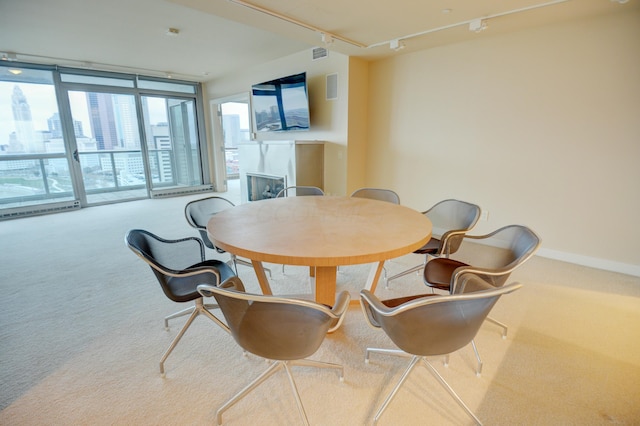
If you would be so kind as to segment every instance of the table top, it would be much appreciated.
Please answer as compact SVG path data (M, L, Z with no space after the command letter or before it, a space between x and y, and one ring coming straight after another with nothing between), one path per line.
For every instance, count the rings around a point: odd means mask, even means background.
M398 257L413 251L426 243L431 237L431 222L422 213L404 206L370 199L334 196L298 196L264 200L239 205L214 215L207 224L207 230L214 244L231 253L257 261L291 265L334 266L369 263Z

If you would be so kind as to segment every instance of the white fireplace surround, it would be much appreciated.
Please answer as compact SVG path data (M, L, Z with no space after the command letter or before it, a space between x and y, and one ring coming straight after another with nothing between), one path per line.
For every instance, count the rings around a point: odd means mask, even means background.
M241 191L241 199L243 203L263 198L258 195L254 186L250 195L248 186L249 178L254 183L262 177L265 181L283 178L285 186L308 185L317 186L323 189L323 177L324 151L323 142L311 141L291 141L255 141L244 143L238 145L239 174ZM260 194L265 190L263 188L258 190ZM268 194L265 198L271 198Z

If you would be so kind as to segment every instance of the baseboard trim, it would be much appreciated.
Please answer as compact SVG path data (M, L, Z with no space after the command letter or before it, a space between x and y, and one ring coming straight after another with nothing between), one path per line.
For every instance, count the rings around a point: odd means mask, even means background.
M566 262L614 272L640 277L640 265L635 265L598 258L586 256L555 250L543 248L540 248L536 254L538 256Z

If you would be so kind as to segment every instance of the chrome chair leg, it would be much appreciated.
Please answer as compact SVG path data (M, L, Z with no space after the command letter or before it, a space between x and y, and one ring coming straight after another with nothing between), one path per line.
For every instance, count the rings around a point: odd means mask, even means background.
M478 425L482 425L481 421L477 417L462 400L457 394L444 379L430 363L423 357L422 359L425 365L432 374L449 393L456 401Z
M165 330L169 330L169 320L177 318L186 315L191 314L196 308L195 306L191 306L189 307L184 309L165 317L164 320L164 324Z
M283 367L283 362L277 362L272 364L268 369L255 379L218 409L216 413L216 417L217 425L222 425L222 414L228 409L236 403L250 392Z
M305 359L295 360L288 361L288 365L293 366L311 367L318 368L331 369L335 369L339 370L340 377L340 381L343 382L344 380L344 369L342 365L338 364L320 361Z
M482 369L483 365L483 363L480 356L478 351L474 340L471 341L471 342L476 358L477 361L476 376L481 376Z
M299 394L298 390L287 362L283 362L284 368L289 380L296 402L298 409L303 421L304 425L309 426L308 419L301 400Z
M398 383L387 397L375 415L373 420L373 424L376 425L379 419L397 393L399 389L406 380L409 374L417 364L421 358L418 356L413 356L412 360L402 376Z
M283 361L274 361L272 365L264 372L219 408L216 413L216 420L218 425L222 425L222 414L250 392L283 367L287 375L301 416L305 425L309 425L308 419L300 398L298 390L290 370L290 366L296 366L337 369L340 371L340 380L344 381L343 366L331 363L306 359Z
M390 277L385 280L385 288L388 289L389 287L389 282L396 279L414 272L418 272L424 269L426 262L424 263L416 266L412 268L406 270L402 272L396 274Z
M507 325L494 319L490 317L487 317L486 320L495 324L499 326L503 329L502 336L503 339L506 339L507 337L508 328Z
M194 320L198 315L203 314L221 327L228 333L230 333L228 326L221 321L214 315L206 309L206 306L218 306L216 305L204 305L202 298L195 300L195 305L189 309L191 314L182 328L163 355L159 364L161 376L165 377L164 363ZM187 310L183 310L182 312Z
M401 350L397 349L370 348L367 348L365 352L365 363L369 363L369 359L370 353L374 353L385 354L389 355L407 357L411 357L411 355Z

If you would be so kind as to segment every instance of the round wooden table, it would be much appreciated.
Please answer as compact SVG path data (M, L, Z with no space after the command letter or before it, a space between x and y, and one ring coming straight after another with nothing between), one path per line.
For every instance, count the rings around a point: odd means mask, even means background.
M385 261L412 252L423 245L431 238L432 224L422 213L404 206L370 199L334 196L299 196L258 201L239 205L216 214L208 222L207 231L215 245L235 255L251 259L263 293L272 294L262 263L266 262L287 265L303 265L311 267L312 275L315 271L315 301L332 306L335 300L337 266L344 265L375 263L364 288L374 291Z

